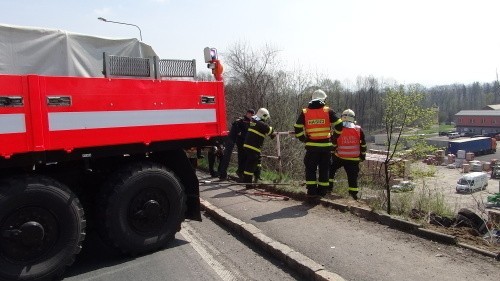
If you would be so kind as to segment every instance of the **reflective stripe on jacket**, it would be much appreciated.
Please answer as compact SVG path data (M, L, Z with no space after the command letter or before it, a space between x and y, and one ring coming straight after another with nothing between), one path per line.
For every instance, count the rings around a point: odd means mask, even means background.
M331 136L331 127L329 115L329 107L325 107L316 109L312 109L304 108L303 111L305 119L304 125L306 134L308 139L312 141L319 140L329 139Z
M247 132L243 147L253 150L260 153L266 136L270 136L273 132L273 128L268 125L262 121L253 119L250 123L249 126L248 132Z
M360 143L361 135L359 126L356 126L352 128L344 127L341 133L337 140L337 146L336 155L341 158L353 160L358 160L361 153Z

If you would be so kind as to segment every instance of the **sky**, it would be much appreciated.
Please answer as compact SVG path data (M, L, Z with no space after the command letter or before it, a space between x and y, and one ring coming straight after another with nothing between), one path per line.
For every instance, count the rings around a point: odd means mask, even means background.
M0 0L0 24L39 27L110 38L139 38L139 29L133 26L102 22L96 19L101 16L108 20L139 25L144 43L151 45L160 58L179 59L197 59L198 69L205 68L203 61L203 47L217 47L223 62L223 54L236 44L245 44L257 51L268 45L279 51L278 56L284 69L324 74L334 80L353 82L359 77L372 76L379 79L392 80L405 84L419 83L425 86L444 85L456 83L491 82L497 79L497 70L500 65L500 0L494 0L267 0L73 0Z

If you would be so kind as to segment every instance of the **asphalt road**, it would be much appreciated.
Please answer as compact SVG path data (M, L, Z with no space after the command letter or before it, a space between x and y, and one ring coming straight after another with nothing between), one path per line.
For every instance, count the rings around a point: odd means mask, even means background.
M64 280L84 280L131 281L144 280L153 281L158 280L180 281L205 280L209 281L221 280L225 281L240 280L300 280L297 274L287 268L278 261L268 256L259 249L252 249L252 245L228 232L215 223L210 218L204 217L202 222L192 221L184 222L181 230L168 248L148 255L133 257L124 257L116 253L101 242L96 233L91 233L85 243L82 252L78 255L75 263L66 271Z

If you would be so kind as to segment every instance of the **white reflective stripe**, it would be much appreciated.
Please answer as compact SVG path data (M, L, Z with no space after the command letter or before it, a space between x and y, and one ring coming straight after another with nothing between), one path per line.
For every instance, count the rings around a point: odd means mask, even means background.
M359 149L359 145L348 146L346 145L343 145L339 146L339 148L344 149Z
M24 114L0 114L0 133L2 134L13 133L25 133L26 131L25 116Z
M49 113L49 131L87 129L110 128L126 127L164 125L203 123L212 122L216 122L216 109L178 109L176 110L148 110L126 111L114 111L78 112L53 112Z
M330 127L325 127L323 128L306 128L306 132L330 132Z
M337 151L338 154L344 156L359 156L360 153L358 152L360 151L356 152L342 151Z

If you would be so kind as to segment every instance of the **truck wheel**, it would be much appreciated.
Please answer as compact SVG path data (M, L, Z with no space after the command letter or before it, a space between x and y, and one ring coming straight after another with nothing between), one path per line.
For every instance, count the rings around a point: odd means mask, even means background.
M98 219L98 230L104 241L125 253L138 254L149 252L163 247L174 238L175 233L180 229L180 225L183 220L186 207L186 197L180 182L175 175L164 167L153 163L137 163L115 173L105 185L97 200L98 209L97 213Z
M0 280L45 280L60 276L64 272L65 268L73 263L75 255L79 253L85 236L85 222L83 209L75 195L65 186L47 177L24 175L0 180Z

